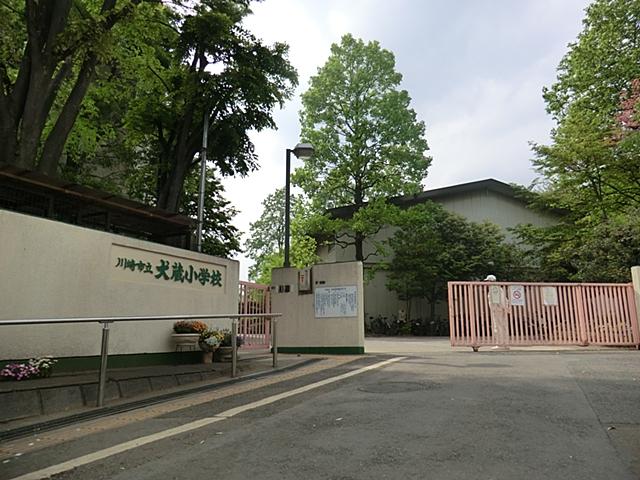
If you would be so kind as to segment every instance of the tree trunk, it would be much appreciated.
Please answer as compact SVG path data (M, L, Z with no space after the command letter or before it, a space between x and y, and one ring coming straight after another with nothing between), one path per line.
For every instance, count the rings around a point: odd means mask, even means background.
M192 103L177 128L178 132L175 147L170 147L172 154L165 151L164 158L172 165L164 179L163 184L158 186L158 194L157 207L176 213L178 212L186 178L192 165L193 159L198 149L198 137L202 132L202 128L196 128L192 135L189 135L192 129L195 107Z
M75 84L52 130L47 137L42 153L41 161L38 166L38 170L49 175L55 175L61 157L68 137L74 125L81 108L82 103L92 79L97 60L95 55L90 55L85 61L79 73Z
M38 54L32 56L32 61L34 64L31 68L28 91L20 121L19 140L19 147L17 161L18 165L25 168L33 169L37 163L37 156L40 143L40 139L46 122L48 111L45 110L41 97L49 93L50 87L48 80L52 74L42 67Z
M11 120L9 113L5 118L0 119L0 164L4 163L9 164L15 164L16 160L15 156L16 150L17 127Z
M35 168L42 133L62 80L63 72L55 73L60 59L57 50L58 45L57 40L59 35L66 27L72 0L62 0L58 2L40 2L29 0L26 3L26 15L28 39L23 59L13 93L13 102L16 124L19 128L16 146L18 150L17 165L27 168Z
M183 191L184 181L188 172L185 163L177 159L174 163L166 180L162 186L160 186L157 207L174 213L178 212L181 196Z
M361 233L357 232L356 231L354 243L355 249L355 260L358 261L364 261L363 246L364 241L364 237Z
M364 194L359 180L357 178L355 181L354 196L354 203L355 207L354 215L363 207L364 199ZM355 250L355 257L356 261L364 261L363 247L363 243L365 238L361 232L355 232L355 238L354 242Z

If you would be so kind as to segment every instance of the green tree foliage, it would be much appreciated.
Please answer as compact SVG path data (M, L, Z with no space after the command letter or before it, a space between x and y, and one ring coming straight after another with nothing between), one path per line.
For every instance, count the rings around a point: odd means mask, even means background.
M552 145L534 145L536 156L534 164L543 177L543 198L548 206L566 211L563 224L547 229L523 228L520 232L525 241L534 246L533 252L542 255L540 262L542 273L551 279L566 279L588 281L614 281L628 280L628 265L640 262L640 238L632 236L638 233L633 227L640 204L640 132L638 128L638 108L640 96L640 0L597 0L587 8L582 31L559 65L557 81L549 88L544 88L544 98L557 126L552 132ZM615 248L611 239L624 239L625 248ZM594 259L594 252L600 252L604 255Z
M171 65L171 50L177 42L178 34L173 25L180 19L172 10L160 4L144 2L140 5L130 21L119 26L113 39L109 61L97 68L96 74L84 100L78 117L68 139L58 170L62 177L83 184L125 195L129 195L147 203L156 203L157 191L157 169L158 145L152 136L146 135L147 127L139 114L141 108L150 106L148 96L159 80L158 73ZM142 179L147 182L147 186L135 184ZM156 97L155 102L161 102L163 97ZM146 195L140 196L139 191L144 191Z
M288 47L280 43L270 46L264 45L242 26L241 22L250 12L249 1L205 0L196 4L191 12L174 25L179 31L176 45L171 50L168 67L152 72L157 81L144 85L149 88L142 97L146 100L136 106L137 127L150 137L154 147L153 159L157 168L157 203L159 207L175 211L180 201L184 180L194 165L194 158L201 145L203 119L206 114L209 120L208 145L208 159L214 163L222 175L246 174L257 167L257 159L247 131L274 127L272 110L290 96L298 80L295 71L286 58Z
M239 240L240 232L230 223L237 212L223 196L224 188L214 171L213 167L208 167L205 177L205 192L203 212L202 247L202 252L207 254L225 257L229 257L241 251ZM186 179L180 207L180 212L193 218L197 218L198 208L199 182L199 170L192 171Z
M313 144L316 152L294 175L294 180L310 198L315 210L322 211L327 207L352 204L358 213L369 208L368 203L381 198L419 191L431 160L423 155L428 148L424 138L425 128L423 122L417 120L414 110L410 108L410 98L407 92L399 88L402 76L395 71L395 60L392 53L381 48L378 42L365 43L346 34L339 44L332 45L330 57L311 80L309 90L302 95L303 109L301 113L302 137ZM353 239L342 237L341 241L354 245L356 260L366 260L362 245L365 239L384 225L384 219L363 213L354 215L353 221L340 221L340 229L332 225L332 219L319 220L317 224L326 228L323 233L335 236L345 225L352 233Z
M288 48L285 44L265 45L241 25L250 12L248 0L205 0L198 2L157 2L137 0L66 0L58 2L36 2L32 0L0 0L0 145L0 161L35 169L87 185L130 196L173 212L194 214L194 187L205 114L209 119L207 186L216 192L205 204L205 248L212 252L232 252L240 249L229 221L234 212L222 197L221 176L247 173L258 166L248 131L274 127L272 110L290 96L298 77L286 58Z
M202 252L207 254L225 257L229 257L241 250L239 242L240 233L231 223L237 212L224 197L224 188L217 175L213 166L209 164L205 176L205 197L203 212L203 231ZM155 197L153 186L154 171L152 166L147 165L136 170L134 175L127 176L124 187L130 195L148 203L152 202ZM197 218L197 213L200 169L193 169L186 180L179 212L194 219L194 225Z
M388 273L387 287L398 294L399 299L407 301L409 307L413 298L427 299L431 306L430 319L434 320L436 303L446 299L447 282L457 280L476 280L484 278L488 274L493 274L503 281L522 279L521 255L515 246L505 242L504 236L496 225L489 223L475 223L466 221L463 217L446 211L441 205L431 202L427 202L402 211L398 219L399 230L387 241L394 257L383 264Z
M132 18L140 1L92 0L83 1L65 0L54 1L16 0L3 0L0 4L0 146L0 163L12 164L50 174L55 174L67 139L81 108L83 100L99 66L105 64L111 57L110 49L117 27Z
M262 212L259 219L250 224L249 238L245 244L246 255L255 263L249 268L249 277L259 283L269 284L271 280L271 269L284 266L284 243L285 195L284 188L279 188L262 202ZM291 243L290 260L293 267L301 268L310 265L316 260L316 244L315 239L305 234L309 229L304 219L308 217L306 204L300 196L291 194Z

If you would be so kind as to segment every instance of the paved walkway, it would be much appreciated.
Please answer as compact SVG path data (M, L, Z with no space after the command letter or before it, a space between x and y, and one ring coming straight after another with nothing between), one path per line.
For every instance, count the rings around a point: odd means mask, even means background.
M45 422L58 421L63 418L85 414L96 410L98 371L82 371L57 374L49 378L29 380L17 382L0 382L0 439L7 432ZM162 365L132 368L109 369L105 395L105 408L112 408L163 396L179 395L183 392L228 382L231 378L231 363L214 362L188 365ZM240 378L273 372L271 354L245 352L240 355L237 367L237 377ZM279 357L279 369L291 368L308 361L314 356L281 355Z
M373 355L329 358L295 370L217 389L0 445L0 479L12 479L37 470L40 474L20 479L44 478L52 469L66 479L106 478L120 480L188 479L213 476L229 479L333 479L337 480L400 479L567 480L632 480L640 475L640 353L628 350L496 351L436 350L439 342L377 339L387 350L409 349L421 351L405 355Z

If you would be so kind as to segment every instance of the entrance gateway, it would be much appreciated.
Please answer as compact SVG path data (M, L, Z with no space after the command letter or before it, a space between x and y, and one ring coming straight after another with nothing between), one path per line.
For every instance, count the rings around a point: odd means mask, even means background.
M576 345L580 346L595 345L640 347L640 337L633 284L516 283L512 282L448 282L450 336L451 346L470 346L476 351L483 346L493 346L500 342L509 346L559 346ZM506 315L506 340L496 338L495 311L491 302L498 295L506 299L504 311Z
M239 281L239 295L238 314L266 314L271 313L271 303L269 287L270 286L251 282ZM249 317L239 319L238 326L238 334L243 340L243 349L269 349L271 346L271 319L260 317L253 318Z

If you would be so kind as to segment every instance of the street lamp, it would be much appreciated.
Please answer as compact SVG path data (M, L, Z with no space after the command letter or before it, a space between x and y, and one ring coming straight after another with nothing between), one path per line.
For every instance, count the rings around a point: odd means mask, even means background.
M203 230L204 216L204 202L205 196L206 174L207 149L209 118L209 111L207 110L204 115L202 144L202 148L200 158L200 169L198 201L197 215L198 219L196 239L196 248L198 252L202 251Z
M290 173L291 153L293 153L297 158L302 159L308 158L312 156L314 152L314 147L309 143L298 143L294 149L286 149L286 172L285 195L285 223L284 256L284 267L290 267L290 184Z

